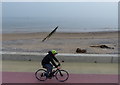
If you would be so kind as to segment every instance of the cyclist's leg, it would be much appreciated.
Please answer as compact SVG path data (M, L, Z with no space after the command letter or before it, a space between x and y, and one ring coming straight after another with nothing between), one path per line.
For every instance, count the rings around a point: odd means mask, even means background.
M51 64L49 64L49 77L52 77L52 73L53 65Z
M52 72L52 70L53 66L50 64L45 64L46 70L47 68L46 76L49 77L49 76Z

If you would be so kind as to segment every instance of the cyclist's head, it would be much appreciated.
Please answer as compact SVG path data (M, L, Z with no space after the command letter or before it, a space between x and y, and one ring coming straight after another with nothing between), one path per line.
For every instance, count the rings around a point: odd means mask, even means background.
M53 55L58 54L56 50L53 50L51 51Z

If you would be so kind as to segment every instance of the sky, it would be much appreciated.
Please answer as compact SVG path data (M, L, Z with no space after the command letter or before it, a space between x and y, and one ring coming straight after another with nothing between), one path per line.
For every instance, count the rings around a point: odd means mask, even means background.
M103 27L103 28L107 27L111 27L116 28L118 25L118 3L116 2L3 2L2 5L2 17L6 18L13 17L21 17L30 18L34 17L39 18L43 21L50 20L52 21L53 19L53 23L57 21L62 23L63 21L67 23L64 24L67 26L70 24L75 26L79 28L80 27L84 28L89 27L93 28L100 27L100 28Z
M118 8L117 3L113 2L102 2L104 3L100 2L74 2L76 3L72 2L73 3L69 2L64 3L60 2L6 2L2 4L2 10L3 8L2 14L3 12L3 17L61 17L65 18L63 17L80 18L105 18L105 19L109 18L116 19L117 17L118 12L117 14Z

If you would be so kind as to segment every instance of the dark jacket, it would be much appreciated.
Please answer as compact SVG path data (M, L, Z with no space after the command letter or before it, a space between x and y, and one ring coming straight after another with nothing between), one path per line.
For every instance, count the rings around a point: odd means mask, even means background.
M49 64L52 63L56 68L57 66L54 61L55 60L57 62L59 62L55 56L53 55L51 51L49 51L47 55L43 58L42 62L43 68L45 64Z

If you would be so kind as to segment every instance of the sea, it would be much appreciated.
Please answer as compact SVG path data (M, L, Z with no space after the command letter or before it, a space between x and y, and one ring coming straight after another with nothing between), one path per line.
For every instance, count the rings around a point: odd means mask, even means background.
M97 23L97 20L82 20L67 18L69 19L58 18L54 18L50 17L52 18L42 17L31 17L33 18L29 17L6 17L4 18L3 16L2 21L2 33L25 33L42 32L50 32L57 26L59 26L57 30L57 32L91 32L108 31L118 31L117 23L113 23L113 24L112 26L112 22L106 22L106 21L104 22L99 20Z

